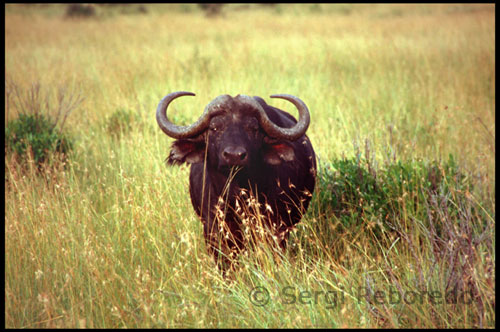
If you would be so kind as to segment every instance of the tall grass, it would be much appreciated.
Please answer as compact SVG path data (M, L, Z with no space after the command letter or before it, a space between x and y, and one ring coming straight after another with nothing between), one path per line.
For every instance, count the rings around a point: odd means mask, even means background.
M324 5L226 6L221 16L207 17L194 5L149 6L146 14L103 14L89 19L67 19L62 5L35 6L13 5L6 6L6 76L23 90L38 82L43 87L59 87L62 81L81 88L86 101L66 119L65 127L75 137L74 154L39 175L32 160L31 168L19 165L11 154L5 154L5 319L7 327L348 327L494 327L495 217L495 58L494 5ZM159 101L166 93L179 90L195 91L197 97L180 99L172 107L172 120L184 124L194 121L209 101L221 93L267 96L279 92L299 96L310 107L312 120L308 133L319 157L319 181L309 211L292 234L285 253L262 245L241 256L236 269L224 278L205 249L201 224L194 214L188 194L188 167L168 168L163 164L171 141L158 130L153 114ZM433 169L440 180L433 189L427 171ZM288 103L273 99L272 104L289 111ZM23 111L11 106L8 121ZM366 199L387 213L377 215ZM399 177L395 174L415 174L416 178ZM133 118L133 126L118 123ZM386 191L375 191L370 181ZM449 155L453 156L454 167L449 167Z

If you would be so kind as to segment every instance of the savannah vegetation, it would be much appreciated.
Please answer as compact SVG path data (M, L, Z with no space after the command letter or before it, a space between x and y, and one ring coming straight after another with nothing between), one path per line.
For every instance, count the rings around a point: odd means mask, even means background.
M296 5L226 5L212 12L195 5L102 5L80 10L63 5L10 5L5 7L5 326L11 328L104 327L445 327L495 327L495 22L494 5L346 5L324 4ZM196 96L177 100L168 113L175 124L194 122L208 102L222 93L256 95L296 115L288 102L268 99L271 94L286 93L298 96L308 104L312 118L308 133L318 156L318 180L311 206L290 237L285 253L257 242L240 258L236 269L223 278L205 247L201 225L192 208L188 191L188 167L165 167L171 140L156 126L155 106L166 93L180 90L196 92ZM259 221L259 209L248 200L248 220Z

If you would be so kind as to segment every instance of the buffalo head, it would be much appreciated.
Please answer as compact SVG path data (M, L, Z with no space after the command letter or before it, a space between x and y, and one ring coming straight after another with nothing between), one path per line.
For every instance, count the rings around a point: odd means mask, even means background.
M200 118L193 124L189 126L178 126L169 121L166 112L169 105L173 100L181 96L194 96L193 92L180 92L169 93L160 103L157 109L156 118L161 129L169 136L178 139L173 145L171 153L167 161L172 164L181 163L196 163L204 161L206 151L208 151L207 160L210 165L220 169L225 167L255 165L255 162L263 161L273 165L279 164L283 161L292 161L294 157L294 150L287 142L295 140L304 135L309 125L310 119L309 112L306 105L298 98L290 95L272 95L271 98L280 98L285 99L293 103L299 111L299 121L291 128L281 127L273 122L266 113L264 109L265 102L257 97L253 98L245 95L239 95L234 98L228 95L221 95L208 104Z

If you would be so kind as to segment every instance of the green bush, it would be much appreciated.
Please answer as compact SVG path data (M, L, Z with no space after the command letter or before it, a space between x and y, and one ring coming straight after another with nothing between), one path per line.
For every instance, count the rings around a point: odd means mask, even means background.
M72 140L66 135L56 129L55 124L42 114L19 114L18 118L9 122L6 127L5 137L6 139L5 144L6 152L15 153L23 159L27 157L28 150L31 150L33 159L38 167L45 163L49 155L56 153L61 154L65 156L69 153L73 146Z
M323 164L319 177L319 202L321 211L337 216L344 226L348 226L360 220L376 220L379 226L389 223L393 220L408 217L425 219L430 201L433 197L445 197L459 193L463 196L473 188L465 175L461 173L452 155L445 162L399 161L377 169L372 165L370 161L359 157L350 159L344 158Z
M52 87L45 89L37 82L32 83L29 88L24 89L9 78L6 78L5 94L6 100L5 106L7 121L5 132L5 154L15 154L22 164L31 156L39 169L48 161L50 156L55 154L65 159L73 147L73 139L62 130L70 113L80 105L84 99L79 92L68 90L67 83L56 89ZM9 114L11 109L15 110L18 117L9 121Z

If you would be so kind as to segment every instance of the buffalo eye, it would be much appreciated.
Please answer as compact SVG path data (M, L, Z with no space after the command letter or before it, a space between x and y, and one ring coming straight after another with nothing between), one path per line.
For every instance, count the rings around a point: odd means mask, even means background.
M210 123L209 127L210 131L215 132L223 130L224 124L222 120L218 118L214 118Z
M211 123L209 127L210 131L215 132L220 131L220 130L222 126L219 124Z
M251 134L254 134L259 131L259 127L260 129L258 122L254 121L250 121L252 122L246 123L244 127L247 132Z

